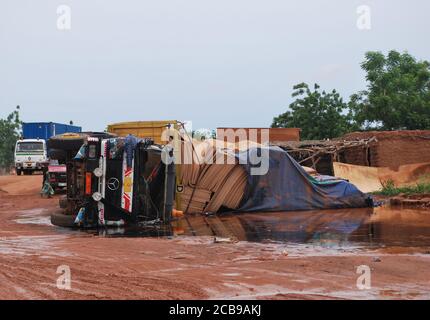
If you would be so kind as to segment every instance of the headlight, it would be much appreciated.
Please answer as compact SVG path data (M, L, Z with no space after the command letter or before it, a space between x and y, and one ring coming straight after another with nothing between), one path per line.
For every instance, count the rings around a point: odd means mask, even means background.
M95 168L93 172L96 177L100 178L103 174L103 172L101 168Z
M94 192L96 193L93 193L92 197L94 200L98 202L99 201L102 199L102 195L98 192Z

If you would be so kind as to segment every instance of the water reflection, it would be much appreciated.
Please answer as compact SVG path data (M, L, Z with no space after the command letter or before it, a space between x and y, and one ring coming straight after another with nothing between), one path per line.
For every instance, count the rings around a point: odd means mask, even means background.
M227 214L207 217L200 215L188 216L173 222L168 226L145 226L123 229L114 229L102 231L107 236L163 237L170 236L212 236L236 238L241 241L263 242L270 241L285 243L296 243L335 247L365 246L369 247L392 246L430 246L430 212L426 211L410 209L395 209L387 207L380 208L328 210L320 211L263 213Z

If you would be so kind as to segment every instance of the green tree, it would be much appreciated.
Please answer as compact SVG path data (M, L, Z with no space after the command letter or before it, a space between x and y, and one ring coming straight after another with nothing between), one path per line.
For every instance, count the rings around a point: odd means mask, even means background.
M348 104L343 101L339 94L334 90L328 93L324 91L320 92L320 86L315 83L313 92L306 83L301 83L293 87L294 91L292 95L296 100L289 105L290 110L273 119L272 127L294 127L301 128L301 138L306 140L323 139L338 137L349 131L352 127L348 112Z
M384 130L413 129L430 129L430 63L426 61L418 61L412 56L406 52L402 54L396 51L390 51L387 56L380 52L367 52L364 61L361 66L366 73L366 79L368 83L367 89L351 96L351 108L353 116L356 122L365 129L374 128Z
M14 160L14 149L16 141L20 138L20 131L21 123L19 116L19 105L16 109L4 119L0 119L0 168L9 168L13 164Z

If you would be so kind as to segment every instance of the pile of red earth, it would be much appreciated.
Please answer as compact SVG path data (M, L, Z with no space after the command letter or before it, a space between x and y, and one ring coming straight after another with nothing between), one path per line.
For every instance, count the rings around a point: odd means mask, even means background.
M397 196L390 199L390 204L394 206L400 206L410 208L430 208L430 194L421 194L407 195L403 194Z
M430 130L412 130L410 131L405 130L401 131L379 131L357 132L347 134L340 139L350 141L376 138L376 142L371 144L369 148L361 146L350 148L344 151L342 162L358 165L377 167L386 167L395 168L406 164L423 163L430 162Z

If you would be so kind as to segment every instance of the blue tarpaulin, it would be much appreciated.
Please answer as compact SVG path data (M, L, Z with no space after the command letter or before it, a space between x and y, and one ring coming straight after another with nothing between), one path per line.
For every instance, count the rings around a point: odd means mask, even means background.
M325 209L369 207L373 205L372 198L368 195L361 192L353 185L347 181L325 176L318 179L311 176L285 151L278 147L264 147L262 148L252 148L236 155L248 174L247 186L245 196L238 211L250 212L255 211L291 211ZM266 174L255 174L256 169L263 166L264 160L268 166ZM255 160L260 158L260 163Z

